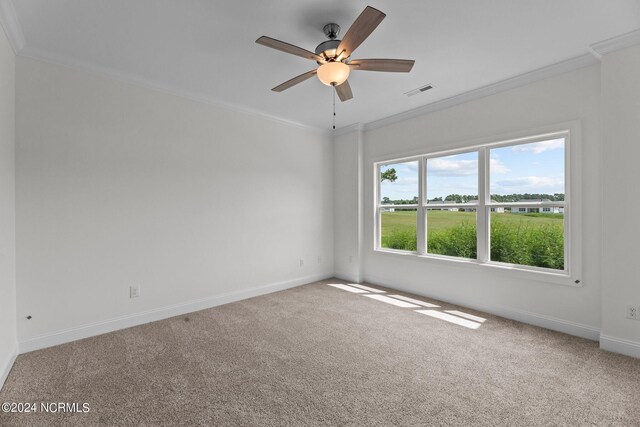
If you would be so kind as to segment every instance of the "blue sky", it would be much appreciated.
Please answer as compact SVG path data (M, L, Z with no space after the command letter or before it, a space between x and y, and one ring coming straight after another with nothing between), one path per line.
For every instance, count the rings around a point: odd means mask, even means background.
M490 149L490 185L492 194L535 193L564 193L564 138L499 148ZM429 159L427 165L427 198L444 197L450 194L470 194L477 195L477 153L473 152ZM398 179L393 183L386 181L381 183L381 197L388 197L393 200L402 199L411 199L418 194L418 165L416 161L383 166L381 171L391 168L395 168Z

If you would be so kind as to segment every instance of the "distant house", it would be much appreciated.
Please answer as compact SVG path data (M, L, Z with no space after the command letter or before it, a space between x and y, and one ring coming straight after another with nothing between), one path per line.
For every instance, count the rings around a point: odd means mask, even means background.
M559 214L564 212L564 208L557 206L552 206L546 207L512 207L512 213L548 213ZM549 199L520 199L517 203L530 203L551 202Z
M461 207L457 210L461 211L466 212L476 212L478 200L477 199L473 199L466 202L460 203Z
M435 210L439 210L468 212L477 212L477 199L472 199L466 202L460 203L453 201L428 201L429 209ZM504 207L492 207L490 212L504 213ZM448 205L455 204L456 206L443 207L443 205ZM493 200L491 201L495 203L497 201Z
M442 205L458 204L454 201L438 201L430 200L427 202L429 206L429 209L434 210L454 211L458 211L460 209L456 207L446 207Z
M468 212L475 212L477 209L476 204L477 206L477 198L461 204L463 207L460 208L461 211ZM500 213L504 213L504 207L492 207L490 208L491 212ZM492 203L498 203L494 200L491 200Z

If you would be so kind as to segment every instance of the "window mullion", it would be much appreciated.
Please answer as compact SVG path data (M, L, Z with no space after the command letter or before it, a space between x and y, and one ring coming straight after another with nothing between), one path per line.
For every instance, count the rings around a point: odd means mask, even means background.
M488 179L489 177L489 166L488 151L485 147L478 150L478 203L476 223L477 223L477 259L481 262L488 262L489 258L489 215L487 206L487 202L490 202L489 185Z
M426 162L425 158L421 157L418 161L418 175L419 180L418 191L417 225L416 229L417 235L417 253L420 255L426 254L426 236L427 230L425 205L426 205Z
M382 246L381 241L381 217L380 200L381 196L380 179L380 165L376 165L374 168L374 186L375 190L374 199L374 222L375 226L374 233L374 250L380 250Z

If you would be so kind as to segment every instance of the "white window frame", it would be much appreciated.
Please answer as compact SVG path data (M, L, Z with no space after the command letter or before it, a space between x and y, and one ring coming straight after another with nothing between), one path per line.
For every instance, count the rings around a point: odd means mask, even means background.
M577 141L579 137L580 121L575 121L523 133L519 136L508 138L488 138L483 141L472 144L457 144L458 148L438 150L429 153L376 161L373 162L374 188L374 245L373 249L375 253L415 257L434 262L459 265L504 272L524 278L572 286L582 286L581 273L581 237L579 233L573 233L573 229L580 230L581 224L581 215L579 211L571 209L572 205L579 206L580 190L580 160ZM426 212L429 207L426 195L426 164L428 159L466 153L478 151L478 200L476 205L477 249L477 259L468 259L427 253L427 224ZM495 203L485 200L490 194L490 149L538 142L561 137L565 137L565 202ZM491 209L509 207L513 209L532 207L542 208L558 206L564 210L564 260L565 270L560 270L490 261L490 226L489 221ZM380 201L380 168L387 165L408 162L417 161L419 186L418 204L406 205L382 205ZM413 252L383 248L380 246L381 212L383 208L415 208L417 212L417 251ZM437 208L460 207L453 205L439 204Z

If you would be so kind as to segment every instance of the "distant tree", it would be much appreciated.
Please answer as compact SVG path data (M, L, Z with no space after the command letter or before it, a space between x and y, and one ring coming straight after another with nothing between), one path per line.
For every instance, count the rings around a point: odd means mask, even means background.
M397 180L397 176L396 171L394 168L390 168L385 171L381 173L381 182L387 181L391 182L395 182Z
M497 202L502 203L517 202L524 199L525 200L537 199L555 201L564 201L565 196L563 193L545 194L534 194L527 193L523 194L497 195L495 194L491 195L491 199Z
M505 195L491 194L491 200L500 203L511 203L518 202L521 200L528 200L535 199L548 200L556 202L564 201L565 194L561 193L547 194L532 194L528 193L522 194L517 194L512 194ZM464 203L478 199L478 195L470 195L450 194L443 199L443 197L435 197L429 201L443 201L455 203ZM418 197L416 195L411 199L404 199L392 200L387 197L382 197L382 203L387 204L394 204L398 205L407 204L418 204ZM395 181L397 177L394 169L390 169L381 174L381 180ZM388 177L384 176L388 173Z

